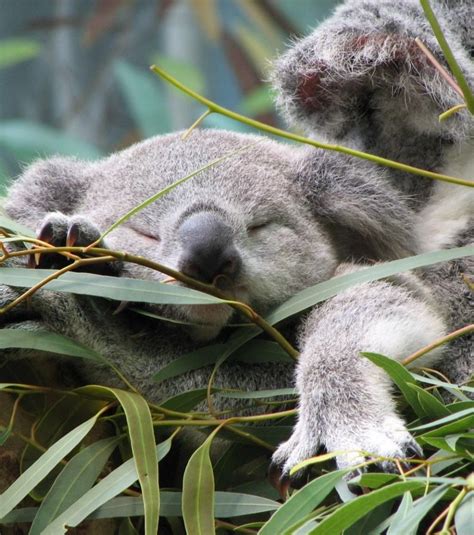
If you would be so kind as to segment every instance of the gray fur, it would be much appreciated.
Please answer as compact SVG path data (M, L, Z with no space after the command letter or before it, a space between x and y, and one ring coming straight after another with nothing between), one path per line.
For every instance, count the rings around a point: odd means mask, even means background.
M446 198L463 209L460 219L447 210L448 232L441 242L443 247L472 243L472 197L455 189L434 187L424 179L399 174L349 157L226 132L195 130L186 142L177 134L153 138L95 163L59 158L38 162L29 167L10 189L6 209L13 218L40 231L53 224L56 236L65 236L72 225L80 223L83 240L104 229L131 208L159 190L214 159L254 141L259 143L184 183L106 237L106 245L113 249L126 250L175 268L192 265L188 254L202 239L185 223L196 217L210 247L225 242L239 261L238 268L227 272L235 298L248 302L262 315L306 287L337 274L358 270L365 262L399 258L431 248L426 239L430 210ZM403 457L418 450L396 411L386 375L358 354L362 351L380 352L399 360L437 337L472 320L472 304L460 275L473 272L473 260L467 259L347 290L311 312L299 332L301 355L295 379L300 395L300 416L292 437L275 452L274 461L286 471L324 445L331 451L347 451L337 456L339 466L355 465L361 458L360 449L376 455ZM437 51L414 0L385 2L351 0L313 34L298 44L280 60L274 82L281 90L280 104L296 122L321 132L392 157L397 152L410 163L422 160L435 170L451 163L448 152L454 147L459 150L472 135L472 120L464 113L447 126L438 127L436 114L458 101L428 67L414 74L410 47L400 45L400 34L412 35L417 24L426 43ZM51 330L65 334L107 356L150 400L160 401L176 393L207 386L210 372L208 366L157 385L150 378L161 367L206 341L219 338L233 314L229 306L154 306L159 314L202 324L192 329L144 319L126 311L113 316L113 306L107 302L41 290L32 298L31 307L12 311L11 322L30 315ZM216 386L254 390L292 385L292 366L281 363L250 365L227 361L219 370ZM314 60L318 53L327 63L324 72L341 87L341 94L331 84L324 107L302 108L295 96L301 73L315 73ZM430 355L433 363L442 356L453 380L466 380L472 372L473 354L467 338ZM368 28L372 32L391 31L393 37L353 53L345 45ZM121 265L120 276L161 280L165 276L137 265ZM114 383L109 370L88 364L81 369L87 382ZM452 35L461 42L454 49L468 71L465 47L469 40L468 28ZM395 53L401 51L395 71L377 70ZM385 115L404 102L414 104L407 114ZM14 298L16 290L2 287L0 293L2 304ZM456 2L454 11L470 15L470 2ZM360 91L354 94L343 84L353 76ZM374 111L369 115L359 105L365 94ZM212 229L225 229L226 241L212 236ZM226 399L220 407L239 408ZM420 79L426 91L419 92Z

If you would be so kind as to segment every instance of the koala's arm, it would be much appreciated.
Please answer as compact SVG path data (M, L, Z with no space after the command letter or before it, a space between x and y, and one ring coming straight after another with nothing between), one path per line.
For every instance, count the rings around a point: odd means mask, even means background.
M9 216L35 230L47 214L57 212L67 215L75 213L83 198L85 193L89 186L90 180L84 171L86 163L70 158L55 157L47 160L39 160L28 167L25 171L13 184L10 188L5 206L5 210Z
M276 61L273 81L278 93L277 103L289 120L299 126L303 125L311 132L318 132L359 145L379 148L382 153L386 144L394 137L392 156L397 156L396 143L401 140L406 142L407 130L411 132L410 143L417 146L423 145L423 134L454 141L466 138L467 132L472 130L472 118L466 109L439 125L438 114L463 101L461 97L453 90L428 60L415 42L415 38L420 38L445 68L449 69L418 0L348 0L336 9L333 15L314 30L310 35L294 44L291 49ZM474 87L474 66L471 58L474 39L474 2L445 0L432 3L448 42L471 87ZM400 155L408 161L417 157L416 151ZM377 143L376 137L385 136L383 143ZM432 162L425 160L425 166L432 166ZM427 139L424 144L433 143L433 139Z
M337 463L340 468L353 466L365 460L364 452L383 457L404 458L421 453L397 412L390 391L390 380L384 371L359 354L364 351L378 353L396 359L401 359L446 333L447 329L443 318L423 284L413 275L400 275L397 282L379 281L362 285L338 295L310 314L301 336L302 349L297 369L296 382L300 398L298 420L293 433L289 440L281 445L272 459L284 473L297 463L315 454L319 447L324 445L329 452L338 452ZM384 471L394 469L395 465L389 461L379 461ZM428 354L429 362L439 356L440 350Z

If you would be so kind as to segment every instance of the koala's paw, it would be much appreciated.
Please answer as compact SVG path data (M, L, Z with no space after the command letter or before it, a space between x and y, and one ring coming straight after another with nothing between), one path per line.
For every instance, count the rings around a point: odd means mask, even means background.
M271 483L280 493L284 498L290 485L296 488L300 485L306 474L306 470L300 470L290 477L290 471L295 465L316 454L320 444L316 433L309 431L299 419L290 438L279 446L272 456L272 460L269 469L268 476Z
M366 428L357 436L351 431L344 433L339 430L328 442L328 448L332 451L339 451L344 452L336 457L337 465L339 469L352 468L356 469L346 476L350 478L359 473L366 470L366 467L357 467L368 460L373 460L375 465L384 472L399 473L397 461L404 467L408 467L407 460L412 457L423 458L423 452L415 440L406 429L402 421L396 416L387 416L381 425L372 425Z
M37 238L58 247L63 246L70 246L85 247L99 240L101 233L97 227L83 216L76 215L72 216L67 216L59 212L48 213L39 226L37 233ZM30 256L30 266L33 267L59 269L71 262L65 256L57 254L43 254L39 257ZM115 264L101 264L87 268L88 272L114 274L118 271L118 266ZM103 242L99 242L98 247L104 247Z
M315 455L320 444L324 444L329 452L337 453L336 460L338 469L351 469L346 476L347 480L366 471L367 466L363 466L366 461L373 460L375 465L384 472L398 473L397 460L403 466L407 466L406 460L412 457L423 458L423 452L414 439L406 429L402 421L395 415L386 416L382 423L369 426L364 426L361 432L355 435L353 426L344 427L337 423L332 427L327 436L319 438L317 434L309 426L298 423L290 439L280 445L273 455L269 471L269 477L271 482L280 492L284 496L289 486L299 482L304 475L303 470L290 477L290 470L297 464Z

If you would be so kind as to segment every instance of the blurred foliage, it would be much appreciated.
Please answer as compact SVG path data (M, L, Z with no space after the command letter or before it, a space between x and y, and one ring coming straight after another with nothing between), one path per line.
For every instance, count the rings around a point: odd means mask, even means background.
M149 64L157 63L193 89L230 108L274 124L279 121L274 113L269 88L264 84L270 59L286 47L289 37L307 32L309 20L313 24L325 17L337 0L296 0L153 0L62 0L56 1L4 0L0 22L0 192L11 177L17 176L23 165L38 157L54 154L68 154L89 158L122 148L145 137L189 127L200 114L199 106L152 76L148 71ZM202 126L247 131L247 127L214 115L207 118Z

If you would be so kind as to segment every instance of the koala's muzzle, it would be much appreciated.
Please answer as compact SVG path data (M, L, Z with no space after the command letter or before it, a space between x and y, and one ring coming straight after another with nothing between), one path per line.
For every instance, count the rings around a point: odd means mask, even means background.
M199 212L188 217L179 228L178 233L182 249L178 264L178 268L182 273L207 283L212 283L218 275L224 275L228 279L234 280L241 268L241 258L233 243L233 235L232 230L217 213L209 212Z

